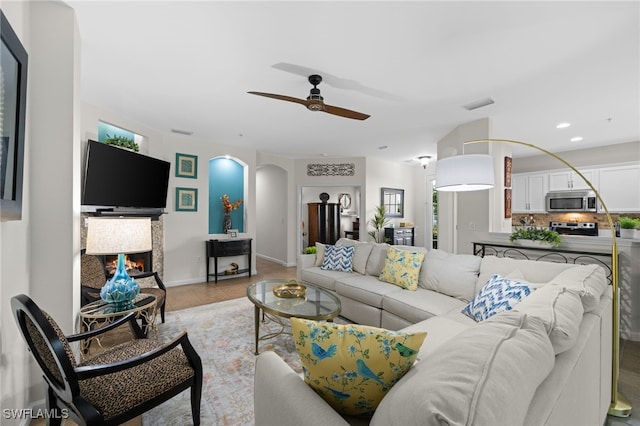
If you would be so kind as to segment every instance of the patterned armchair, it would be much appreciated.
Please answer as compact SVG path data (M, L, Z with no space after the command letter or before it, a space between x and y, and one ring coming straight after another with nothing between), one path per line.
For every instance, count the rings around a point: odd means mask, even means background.
M107 280L103 263L97 256L85 254L83 249L81 252L81 307L100 298L100 290L104 285ZM166 287L160 278L157 272L143 272L132 277L141 285L140 292L144 293L156 295L156 305L160 308L161 320L163 324L165 320Z
M33 356L43 372L46 385L46 406L51 412L66 409L83 424L117 425L138 416L189 388L191 393L191 406L194 425L200 425L200 405L203 375L201 359L192 346L185 332L167 342L160 342L154 339L143 339L144 334L132 313L109 325L84 333L65 336L54 320L27 296L23 294L11 298L11 305L19 328ZM138 338L116 346L81 362L77 362L69 343L96 336L127 323ZM51 424L61 424L61 416L49 419Z

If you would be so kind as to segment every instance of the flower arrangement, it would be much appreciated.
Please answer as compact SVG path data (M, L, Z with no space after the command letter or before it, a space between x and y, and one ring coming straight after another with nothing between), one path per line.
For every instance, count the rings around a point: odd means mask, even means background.
M243 200L241 199L231 203L227 194L224 194L221 198L221 202L222 200L224 214L230 214L232 210L234 210L238 208L242 202Z

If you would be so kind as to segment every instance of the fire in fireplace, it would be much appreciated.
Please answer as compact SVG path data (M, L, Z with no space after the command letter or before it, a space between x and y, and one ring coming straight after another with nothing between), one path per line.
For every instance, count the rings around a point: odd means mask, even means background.
M127 272L130 276L134 276L140 273L150 271L152 270L152 251L147 252L131 254L125 254L125 265ZM117 255L106 255L104 259L105 271L108 277L112 277L117 268Z

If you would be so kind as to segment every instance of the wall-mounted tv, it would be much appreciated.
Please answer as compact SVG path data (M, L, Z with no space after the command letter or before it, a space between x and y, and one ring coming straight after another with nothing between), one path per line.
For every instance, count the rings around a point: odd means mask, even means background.
M87 147L86 162L82 198L82 206L89 206L159 209L166 207L170 166L169 162L140 154L121 148L90 140Z

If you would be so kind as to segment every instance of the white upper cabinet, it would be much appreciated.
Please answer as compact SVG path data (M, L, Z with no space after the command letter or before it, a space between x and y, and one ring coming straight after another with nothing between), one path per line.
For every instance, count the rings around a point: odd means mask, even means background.
M603 168L599 170L599 192L607 207L610 212L640 212L640 164Z
M548 174L549 184L549 191L557 191L590 189L586 182L576 173L572 171L561 171L557 172L551 172ZM579 170L597 189L595 179L596 174L594 170Z
M523 174L514 174L512 177L512 213L536 213L545 212L545 199L547 184L547 173L539 173L531 174L525 173Z

